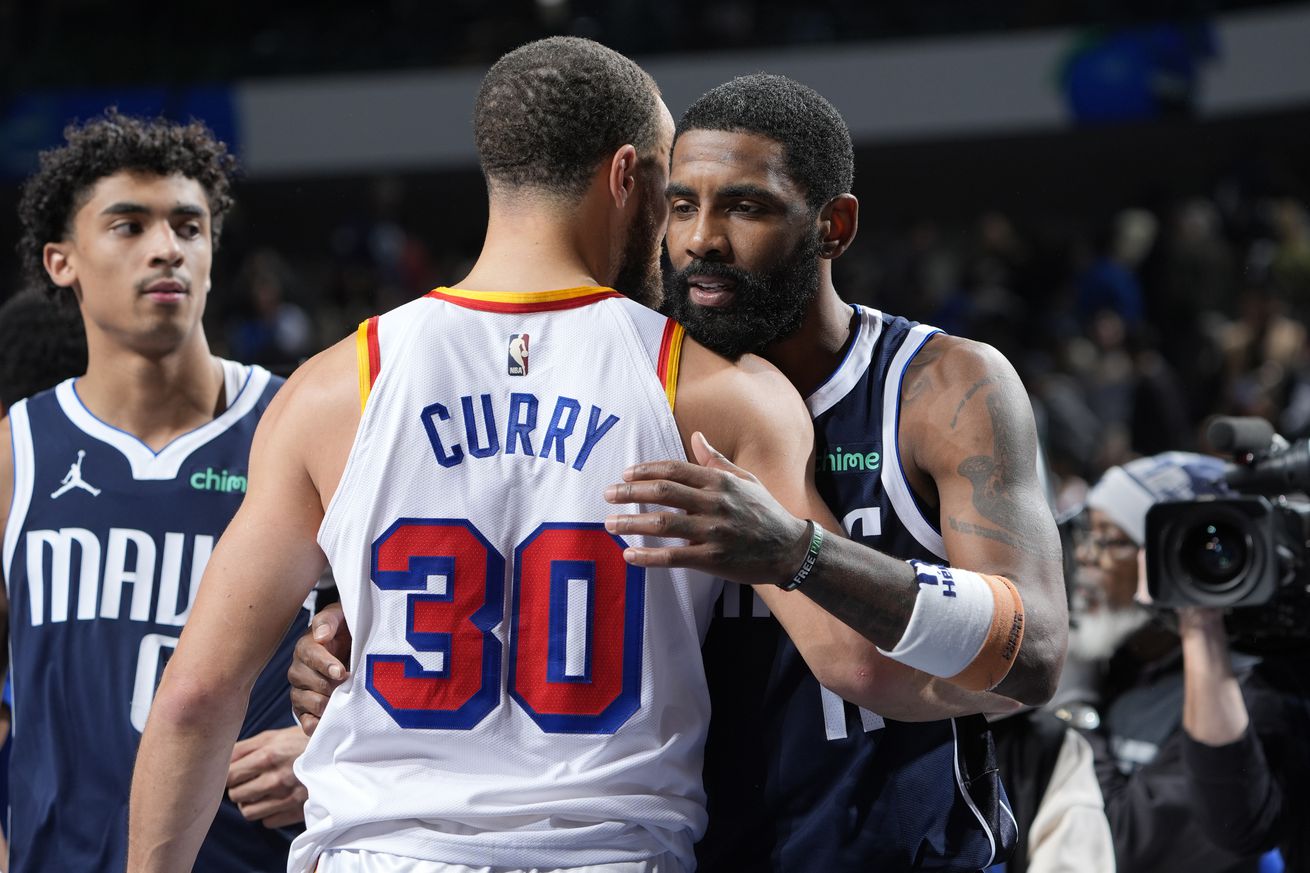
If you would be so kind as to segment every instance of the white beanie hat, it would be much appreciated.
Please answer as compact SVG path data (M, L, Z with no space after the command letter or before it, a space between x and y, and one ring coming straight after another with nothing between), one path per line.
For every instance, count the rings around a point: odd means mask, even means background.
M1146 513L1153 504L1168 501L1186 501L1202 495L1214 495L1230 493L1222 478L1225 463L1218 458L1185 452L1166 452L1110 468L1088 493L1087 506L1102 512L1127 533L1139 546L1144 544Z

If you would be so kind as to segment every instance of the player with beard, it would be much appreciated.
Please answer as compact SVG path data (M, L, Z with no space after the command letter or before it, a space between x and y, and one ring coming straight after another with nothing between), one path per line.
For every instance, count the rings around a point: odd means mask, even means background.
M1035 437L1021 387L995 353L841 303L831 285L830 264L854 236L857 210L849 190L852 161L849 134L837 112L813 91L778 77L753 77L712 90L684 116L673 163L668 244L674 267L667 304L714 350L749 363L748 348L773 357L796 385L811 391L831 373L830 387L817 393L829 414L819 419L820 494L860 534L858 542L821 538L792 584L888 650L868 666L896 689L858 710L822 688L765 604L746 589L728 588L704 649L713 687L715 751L705 770L713 789L710 834L697 852L701 870L979 868L1003 856L1014 837L1013 821L1003 807L982 718L914 725L900 722L1014 707L1003 695L1036 704L1048 698L1062 657L1066 624L1058 539L1035 480ZM676 503L685 513L654 512L610 518L610 532L659 532L689 540L687 547L630 547L624 557L640 566L692 566L745 582L765 542L802 523L773 501L742 501L736 487L751 477L724 456L705 452L700 466L675 462L637 465L606 496L613 503ZM882 443L883 381L906 370L920 406L901 418L901 444L920 447L904 468L923 493L951 508L951 556L1016 583L937 565L948 552L905 490L886 495L877 474ZM311 728L333 686L334 657L348 648L327 615L315 632L332 650L302 640L293 674L293 700ZM1024 609L990 626L1035 635L1033 646L1005 647L1006 668L986 676L972 674L991 644L937 608L967 602L983 607L989 622L1005 613L999 592L1012 592L1021 587ZM932 417L957 426L942 439L932 433ZM934 401L922 399L943 378L951 392ZM687 220L703 204L713 229ZM954 643L925 628L961 630ZM895 559L867 546L903 546ZM912 569L902 558L925 558Z
M186 869L221 793L223 768L252 677L266 658L272 635L330 562L355 645L350 678L337 690L296 769L309 791L306 832L292 847L290 870L445 871L580 868L608 873L688 870L705 820L700 764L709 711L700 646L719 588L709 576L685 569L628 567L624 549L657 547L665 538L608 533L606 493L627 465L647 459L696 456L715 466L702 433L757 476L717 474L725 501L766 510L777 523L732 570L735 580L769 587L760 595L833 691L913 716L935 705L912 670L885 671L873 645L800 594L779 590L804 574L823 539L814 526L838 527L806 473L814 439L802 400L778 371L755 357L732 363L682 335L681 325L605 286L620 277L655 292L657 229L663 220L673 122L650 78L626 58L587 40L553 37L510 52L490 69L478 93L474 130L490 198L484 249L467 277L361 325L358 337L336 345L300 368L274 402L250 452L250 494L213 555L191 618L165 673L142 743L133 784L129 865L133 871ZM988 603L986 677L1009 668L1020 639L992 631L1016 629L1019 607L999 582L1002 622ZM867 549L839 540L821 552L836 576L865 565ZM631 510L658 509L647 501L618 501ZM914 584L909 568L897 562L904 589Z
M1029 702L1047 699L1063 656L1067 621L1058 537L1036 477L1036 440L1026 395L1010 364L990 348L884 313L844 303L833 284L831 266L855 237L859 206L852 195L853 153L845 121L820 94L783 77L759 75L735 80L709 92L688 109L679 123L671 170L665 307L699 340L729 358L753 351L778 366L806 398L816 429L816 484L848 535L892 557L921 561L916 617L933 585L923 568L937 564L1006 576L1022 592L1027 627L1017 663L995 692ZM702 870L826 870L980 869L1004 857L1015 829L995 777L990 734L981 715L911 724L848 703L820 687L781 628L749 591L729 588L720 604L704 649L715 707L705 761L711 825L697 852ZM842 591L820 560L809 596L859 628L893 658L921 640L918 628L888 619L906 592L889 573L865 575L863 591ZM723 508L716 527L720 560L695 565L728 575L765 524ZM695 485L695 468L674 462L630 470L623 498L648 499L671 483ZM656 567L691 561L676 549L637 551L635 562ZM857 607L871 589L886 599L884 609ZM612 530L647 531L647 520L622 519ZM682 510L695 507L694 499L659 499Z

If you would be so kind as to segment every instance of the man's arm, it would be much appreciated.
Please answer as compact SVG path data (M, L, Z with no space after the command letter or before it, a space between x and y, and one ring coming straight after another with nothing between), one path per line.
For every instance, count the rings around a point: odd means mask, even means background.
M714 392L715 404L699 420L705 433L726 417L733 461L755 473L769 494L740 497L749 487L724 476L710 477L681 462L636 465L608 498L613 502L658 502L684 511L613 518L612 530L688 538L689 546L630 550L630 561L647 566L689 566L758 588L805 655L805 637L820 627L826 644L809 663L819 680L845 698L897 719L890 708L917 707L917 719L1013 707L997 695L1036 705L1050 698L1062 662L1067 628L1058 535L1036 479L1036 437L1022 387L1004 360L974 344L942 337L929 343L921 357L938 342L950 353L929 355L906 380L901 438L904 466L940 499L947 559L952 566L1011 579L1021 593L1029 627L1013 667L991 695L946 688L939 681L867 650L863 655L819 614L825 609L887 651L896 647L907 627L919 591L913 570L905 562L836 535L825 540L816 570L797 592L773 591L766 585L791 579L805 555L802 518L812 518L833 532L841 529L816 493L808 472L798 482L794 454L766 442L804 431L813 433L807 413L802 426L776 382L767 382L762 396L747 385ZM804 623L789 622L788 607L779 613L776 604L812 601L792 611L805 615ZM836 676L822 662L838 651ZM793 546L785 555L778 545L790 535ZM946 414L939 429L932 427L934 417ZM986 476L982 466L991 457L992 469Z
M1193 811L1216 845L1240 855L1256 854L1275 845L1284 829L1287 816L1284 793L1263 749L1234 671L1221 609L1187 608L1178 611L1183 661L1184 693L1181 746L1181 765L1188 778Z
M640 502L674 506L683 512L610 517L610 531L685 538L687 546L629 549L629 561L646 566L688 566L745 584L782 582L791 578L807 554L806 518L833 532L823 547L822 571L882 580L881 596L888 602L899 600L905 623L914 601L914 575L906 563L841 539L841 527L815 489L812 473L814 447L812 422L802 400L782 374L762 360L748 356L734 367L688 340L675 412L689 451L701 464L671 461L639 464L625 473L625 482L611 488L606 498L615 503ZM820 682L847 700L899 720L926 720L970 712L1011 710L1016 704L997 696L965 692L882 656L866 638L800 593L760 584L756 590L793 640ZM709 440L692 439L693 432L703 432ZM721 455L709 443L725 449Z
M907 475L918 494L936 498L947 559L952 567L1005 577L1015 585L1024 602L1024 636L1011 671L994 691L1029 704L1042 705L1053 695L1065 656L1068 628L1067 602L1061 547L1056 525L1037 475L1037 437L1027 393L1010 363L994 349L976 342L942 335L929 341L908 367L901 394L900 452Z
M358 413L353 349L340 344L307 364L279 391L258 428L250 456L250 491L213 552L193 610L162 679L138 753L133 782L129 826L129 869L135 872L188 870L211 824L227 778L232 749L246 710L250 689L326 565L315 537L341 468ZM339 423L326 430L323 422Z

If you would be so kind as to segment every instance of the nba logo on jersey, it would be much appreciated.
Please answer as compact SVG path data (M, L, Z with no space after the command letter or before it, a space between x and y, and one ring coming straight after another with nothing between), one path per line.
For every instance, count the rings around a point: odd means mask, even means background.
M516 334L510 336L508 350L508 374L514 376L523 376L528 374L529 334Z

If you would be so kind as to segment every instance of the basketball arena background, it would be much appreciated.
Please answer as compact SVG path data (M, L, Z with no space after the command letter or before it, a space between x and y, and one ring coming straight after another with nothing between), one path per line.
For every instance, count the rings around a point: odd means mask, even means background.
M637 58L656 78L675 117L702 91L735 75L764 70L791 75L827 96L847 118L857 145L855 192L862 202L860 238L837 266L842 295L991 342L1011 356L1032 391L1058 475L1085 482L1128 455L1197 445L1197 423L1212 412L1269 414L1289 437L1310 431L1310 385L1303 327L1280 346L1254 348L1252 319L1301 318L1310 306L1310 3L1204 0L975 3L944 0L854 2L576 0L243 4L224 9L70 2L0 4L0 239L16 240L16 185L70 119L90 117L112 103L126 112L202 118L236 149L245 173L217 262L208 321L217 351L284 368L346 334L358 320L460 276L479 245L486 210L470 132L471 98L489 62L522 41L553 33L589 35ZM9 243L0 247L0 298L18 289L16 258ZM1111 319L1088 300L1110 301Z

